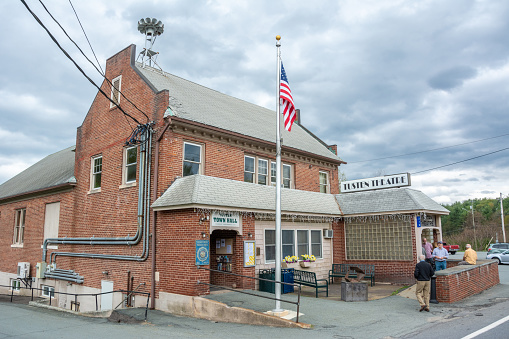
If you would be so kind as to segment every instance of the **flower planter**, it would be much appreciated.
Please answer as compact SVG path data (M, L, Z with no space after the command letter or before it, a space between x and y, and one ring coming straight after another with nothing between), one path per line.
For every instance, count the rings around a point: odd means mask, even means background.
M299 263L302 268L307 268L311 267L311 262L307 261L300 261Z
M282 262L281 267L282 268L292 268L297 269L299 267L299 263L298 262L290 263Z

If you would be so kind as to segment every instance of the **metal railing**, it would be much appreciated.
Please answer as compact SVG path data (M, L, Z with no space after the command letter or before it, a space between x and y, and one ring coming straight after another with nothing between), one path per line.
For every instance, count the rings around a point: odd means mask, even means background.
M251 279L261 281L271 282L278 283L285 285L289 285L294 287L298 287L297 298L297 302L293 301L274 297L265 296L236 289L225 286L217 285L199 281L196 282L199 284L206 285L223 289L229 290L235 292L249 295L257 297L262 298L293 304L297 306L297 310L296 323L300 322L299 321L299 317L301 290L301 284L283 282L270 279L260 278L249 276L232 273L232 272L216 270L200 266L197 268L212 272L219 273L232 276Z
M107 294L120 292L129 295L147 295L147 300L145 308L145 322L147 319L150 296L149 292L132 291L122 290L117 290L113 291L97 293L69 293L65 292L49 291L49 306L51 306L53 295L57 294L60 295L69 295L74 296L74 305L76 312L79 304L78 301L78 297L95 297L96 312L99 310L98 296ZM25 289L26 290L31 290L31 301L35 300L34 299L34 291L45 291L41 288L31 287L25 287L21 286L14 288L10 285L0 285L0 287L5 287L10 289L10 301L13 301L14 296L19 296L14 293L16 289L17 290ZM19 295L20 297L23 295ZM72 310L72 304L71 307Z

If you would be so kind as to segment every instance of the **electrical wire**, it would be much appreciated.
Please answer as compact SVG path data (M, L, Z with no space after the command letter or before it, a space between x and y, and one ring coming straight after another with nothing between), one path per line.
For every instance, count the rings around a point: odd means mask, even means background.
M507 148L506 148L495 151L478 156L471 158L459 161L449 164L440 166L425 170L411 173L412 174L416 174L431 171L437 169L454 165L460 163L483 157L489 155L507 150L509 149L509 147Z
M92 46L90 42L82 24L74 7L71 1L72 0L69 0L69 2L72 8L85 36L91 50L96 60L97 64L101 70L101 74L104 76L105 74L103 70Z
M465 145L484 141L488 140L502 137L507 136L509 135L509 133L501 135L487 138L486 138L468 142L464 143L437 148L428 150L420 151L409 153L398 155L384 157L358 161L348 162L350 164L360 163L387 159L406 156L411 155L419 154L429 152L446 149Z
M54 21L61 29L70 41L72 42L85 58L96 70L107 82L111 87L118 91L120 95L126 99L132 106L146 117L148 122L150 119L147 114L139 108L128 98L118 89L112 84L110 80L106 77L102 71L102 67L100 71L95 64L89 59L83 51L78 45L69 35L66 31L51 13L44 4L41 0L39 1L45 10ZM43 26L47 31L49 35L49 31ZM120 108L119 104L115 104L119 107ZM95 52L94 55L95 57ZM100 68L100 63L99 66Z
M20 0L34 18L41 26L47 33L53 41L59 48L64 54L75 66L92 85L98 89L100 93L104 95L108 100L114 104L120 109L123 114L129 117L133 120L139 125L142 125L138 120L126 112L106 94L83 70L67 52L58 42L56 39L32 10L24 0Z

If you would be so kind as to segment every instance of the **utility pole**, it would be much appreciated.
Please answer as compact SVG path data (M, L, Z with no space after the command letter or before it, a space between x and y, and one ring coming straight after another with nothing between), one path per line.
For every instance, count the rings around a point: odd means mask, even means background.
M506 240L505 230L504 221L503 202L503 200L502 193L500 193L500 197L501 215L501 219L503 235L503 241L505 244Z
M472 198L471 203L472 219L474 234L474 249L477 250L477 247L476 232L474 218L474 217L473 200Z

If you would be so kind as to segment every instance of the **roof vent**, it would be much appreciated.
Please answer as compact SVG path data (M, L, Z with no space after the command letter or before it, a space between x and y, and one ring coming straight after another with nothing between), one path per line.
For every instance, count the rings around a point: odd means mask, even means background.
M156 65L160 69L159 65L157 65L156 60L158 53L153 51L152 48L157 36L161 35L164 31L164 25L161 21L154 18L143 18L138 21L138 31L143 34L144 34L146 38L145 43L145 47L142 52L140 52L138 59L142 58L142 65L144 68L147 62L149 66Z

